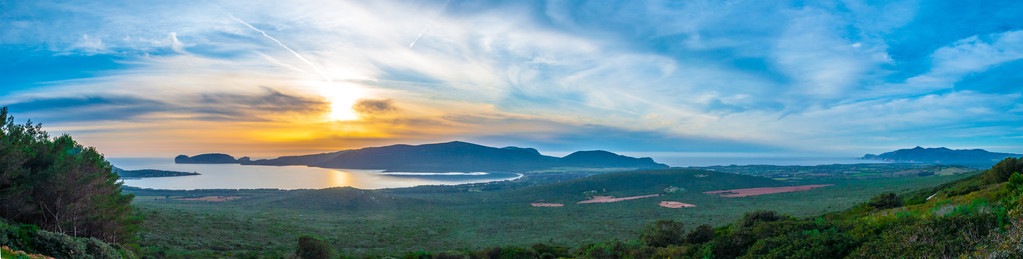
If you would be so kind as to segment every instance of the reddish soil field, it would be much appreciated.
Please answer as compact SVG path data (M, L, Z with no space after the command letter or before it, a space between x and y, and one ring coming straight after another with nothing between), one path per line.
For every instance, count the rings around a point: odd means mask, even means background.
M744 189L737 189L703 192L709 194L718 194L722 197L740 197L753 196L767 194L790 192L805 191L817 188L829 186L833 186L835 184L826 184L822 185L807 185L797 186L775 187L750 188Z
M659 203L659 207L660 206L668 208L681 208L696 207L696 205L679 202L673 201L662 201Z
M564 205L565 204L555 203L531 203L530 205L534 207L563 207Z
M203 201L220 202L232 200L242 198L238 196L203 196L205 197L195 198L181 198L176 200L200 201Z
M578 204L591 203L606 203L622 201L627 200L639 199L643 198L656 197L661 195L659 194L651 194L653 195L636 196L619 198L615 198L612 196L594 196L592 199L578 202Z

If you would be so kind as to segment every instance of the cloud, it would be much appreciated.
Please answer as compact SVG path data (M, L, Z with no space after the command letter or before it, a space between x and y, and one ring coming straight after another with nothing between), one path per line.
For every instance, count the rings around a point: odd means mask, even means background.
M103 96L35 98L5 104L12 112L25 114L37 120L60 122L112 121L132 121L187 120L210 121L266 121L281 120L281 116L298 114L303 116L324 112L328 104L319 99L286 94L274 89L265 88L265 92L252 94L226 93L210 93L186 94L160 100L155 100L138 96Z
M373 115L383 114L393 112L399 109L394 105L392 100L388 99L377 100L375 99L360 99L353 105L352 109L360 114L372 116Z
M609 135L626 140L625 134L710 146L714 143L760 143L773 147L810 149L829 146L855 146L877 136L900 143L915 141L911 136L930 136L941 141L991 141L999 137L971 137L959 140L942 135L977 135L977 128L1007 130L999 124L1018 122L1020 96L1016 85L1022 26L1018 21L1020 3L1004 2L984 4L949 1L860 2L666 1L443 2L439 1L313 1L286 3L270 1L238 2L231 1L139 3L19 1L6 4L0 34L0 50L16 49L10 60L33 60L33 55L71 57L88 56L114 64L101 66L63 65L56 61L33 67L65 76L19 77L25 70L6 69L16 92L2 93L0 102L9 104L65 98L130 98L154 102L126 105L108 118L144 119L150 127L188 120L226 123L225 129L258 121L262 128L288 122L351 135L360 143L393 139L413 142L469 136L528 140L529 136L571 139L579 143ZM333 139L341 146L345 137L285 127L267 131L288 140ZM343 123L327 124L323 118L333 103L371 116ZM630 139L638 146L665 147L657 143ZM88 107L120 107L94 100ZM49 111L59 121L81 121ZM630 141L608 141L599 143L621 147ZM578 126L578 135L566 134ZM1018 139L1006 140L1022 147Z

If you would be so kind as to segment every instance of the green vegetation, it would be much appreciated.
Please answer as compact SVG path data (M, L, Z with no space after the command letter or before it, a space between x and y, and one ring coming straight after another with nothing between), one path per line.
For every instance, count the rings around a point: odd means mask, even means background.
M375 190L332 188L317 190L207 190L173 191L121 187L110 165L93 149L80 146L67 135L52 139L35 124L16 125L3 109L0 142L0 204L4 209L0 226L0 243L4 258L33 258L34 254L66 258L132 258L136 254L157 258L317 258L398 256L404 258L806 258L1023 257L1023 176L1019 159L1007 158L985 172L965 172L961 167L906 164L862 165L836 165L816 167L715 167L713 171L686 169L615 172L598 172L575 168L565 173L547 171L527 174L518 180L491 183ZM773 187L825 183L834 185L805 191L730 198L703 192L740 188ZM643 196L647 198L610 203L576 203L597 196ZM657 205L667 200L698 205L690 208L665 208ZM562 207L530 207L533 202L563 203ZM746 172L742 174L724 173L729 170Z
M169 177L182 176L199 175L199 173L193 172L184 172L161 170L150 169L132 170L125 170L114 167L114 171L122 178L135 178L158 177Z
M44 231L30 231L35 241L21 244L30 250L51 251L98 247L91 241L80 243L68 236L93 238L112 243L131 244L136 241L139 221L132 215L132 194L123 194L118 179L111 166L94 148L81 146L67 135L51 139L38 123L16 124L5 107L0 110L0 216L20 223L36 225ZM53 248L46 245L71 245L72 246Z
M171 258L236 256L285 257L294 254L298 238L307 234L321 237L343 256L404 256L411 251L425 251L417 255L476 256L482 254L528 254L531 249L538 256L548 253L555 256L612 255L632 248L647 249L639 238L646 226L659 220L673 220L684 224L688 243L708 243L716 230L711 226L722 226L741 219L745 212L768 209L796 217L808 217L852 207L884 192L906 193L921 188L932 187L973 174L940 176L863 179L837 179L826 182L836 185L807 191L735 198L726 198L701 192L722 189L796 185L820 182L779 181L758 177L697 170L678 169L594 174L584 178L566 180L555 177L555 173L530 174L519 180L493 183L372 190L337 188L318 190L211 190L171 191L128 188L139 196L135 202L145 219L140 243L146 255ZM597 195L624 196L658 194L662 196L613 203L575 204L586 199L588 190ZM222 202L188 201L178 199L204 196L232 196L243 198ZM698 205L693 208L674 209L657 206L660 201L677 201ZM667 256L683 253L682 245L651 250ZM528 205L532 202L562 202L565 207L537 208ZM539 243L565 252L542 252L533 247ZM669 193L664 190L670 186L686 190ZM700 232L688 229L706 224ZM634 240L608 244L608 240ZM583 252L577 251L587 244L593 244Z
M130 204L133 194L122 194L117 174L113 173L112 168L95 149L80 146L68 134L51 140L39 125L28 122L23 125L15 124L4 106L0 111L0 185L0 216L25 224L15 226L6 222L0 222L0 243L13 249L59 257L77 258L83 256L106 258L131 257L132 253L118 246L114 248L103 241L130 245L136 240L138 220L131 216L132 210Z
M967 167L955 165L941 165L914 163L867 163L865 164L840 164L809 166L740 165L699 167L690 167L694 169L698 169L747 175L760 176L774 179L804 181L840 179L867 179L901 177L923 177L935 175L944 176L977 171Z
M333 258L335 253L333 249L325 240L309 235L304 235L298 238L298 244L296 250L296 256L303 259L316 259Z

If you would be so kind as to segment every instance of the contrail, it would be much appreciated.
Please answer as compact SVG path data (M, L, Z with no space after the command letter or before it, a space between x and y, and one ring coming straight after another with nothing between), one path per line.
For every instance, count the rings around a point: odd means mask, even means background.
M230 14L228 14L230 18L235 20L260 33L267 38L273 41L283 48L290 52L296 57L314 69L318 73L328 82L334 81L323 71L317 66L302 56L297 52L293 50L275 38L269 35L264 31L259 29L240 19Z
M412 41L409 47L410 48L414 47L415 43L424 35L425 31L423 32L421 32L413 42Z

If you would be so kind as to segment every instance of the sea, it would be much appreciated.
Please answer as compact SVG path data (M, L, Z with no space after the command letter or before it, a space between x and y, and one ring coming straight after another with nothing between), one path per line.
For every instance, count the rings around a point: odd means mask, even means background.
M334 169L300 166L270 166L227 164L175 164L172 158L108 158L113 165L126 170L153 169L200 173L200 175L190 176L124 179L124 185L143 188L182 190L207 189L316 189L345 186L366 189L400 188L427 185L454 185L470 183L480 183L518 179L522 174L501 172L434 172L430 173L388 172L381 170ZM769 153L652 152L620 152L619 154L636 157L651 157L654 161L674 167L700 167L720 165L795 165L805 166L839 164L879 163L879 161L861 160L853 156ZM551 152L544 155L563 156L571 152Z
M334 187L353 187L363 189L399 188L426 185L454 185L470 183L478 183L518 179L523 175L515 173L491 172L434 172L430 173L386 172L382 170L336 169L301 166L272 166L225 164L175 164L172 158L108 158L114 166L127 170L152 169L199 173L201 175L169 177L133 178L123 179L124 185L143 188L178 190L211 189L318 189Z

